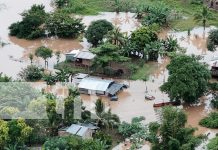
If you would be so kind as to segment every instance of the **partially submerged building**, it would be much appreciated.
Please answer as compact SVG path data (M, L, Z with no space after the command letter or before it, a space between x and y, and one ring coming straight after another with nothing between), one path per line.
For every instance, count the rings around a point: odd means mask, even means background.
M78 86L79 92L83 94L96 95L100 95L113 96L115 95L124 88L125 88L125 86L124 84L116 83L115 81L92 77L89 77L82 79Z
M92 65L92 62L96 55L87 50L73 50L69 53L67 53L65 54L67 62L68 61L70 61L75 63L75 65L88 66L88 67Z

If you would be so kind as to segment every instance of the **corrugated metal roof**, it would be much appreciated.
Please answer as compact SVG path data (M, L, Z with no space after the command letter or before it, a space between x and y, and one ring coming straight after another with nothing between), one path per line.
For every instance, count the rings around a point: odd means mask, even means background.
M115 83L111 85L106 91L108 93L112 95L114 95L122 89L123 85L124 84Z
M86 132L89 128L87 127L74 124L73 124L65 131L72 134L77 135L82 137Z
M94 58L96 55L92 53L89 51L80 51L77 55L76 57L80 59L86 59L90 60Z
M98 91L106 91L110 84L111 83L114 81L110 80L105 80L96 78L88 77L83 79L82 79L78 86L79 88L91 90Z

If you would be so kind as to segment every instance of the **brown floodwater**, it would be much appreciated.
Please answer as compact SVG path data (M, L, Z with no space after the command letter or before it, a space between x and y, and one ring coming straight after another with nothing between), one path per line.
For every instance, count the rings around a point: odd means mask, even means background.
M53 9L50 5L50 0L19 0L19 3L15 3L14 0L1 0L0 4L3 6L0 10L0 19L2 19L0 26L0 38L3 42L10 43L4 47L0 47L0 72L4 72L6 74L15 78L17 77L17 73L24 67L30 63L27 57L29 53L33 53L36 48L43 45L47 46L56 51L62 51L62 56L61 60L65 60L63 53L68 52L73 49L82 49L80 48L88 49L90 46L84 38L82 43L77 40L48 38L29 41L8 36L8 26L12 23L21 20L21 18L19 14L25 10L30 8L32 4L44 4L46 8L46 11L52 11ZM169 101L169 98L167 94L161 92L159 88L163 83L167 81L168 73L166 67L170 60L167 58L159 58L158 62L149 63L152 67L148 82L140 81L118 80L118 81L129 85L129 88L119 93L118 96L119 100L115 102L111 102L107 97L102 97L103 100L108 109L110 109L119 116L122 121L130 122L133 117L142 116L146 117L145 123L159 120L159 109L154 109L153 106L154 102L158 102ZM215 28L215 27L206 28L205 33L202 27L194 28L191 32L191 36L187 36L187 31L183 32L176 32L165 30L158 36L163 39L170 35L174 36L178 41L181 46L187 49L186 54L192 54L204 56L203 61L208 63L214 56L218 56L218 52L208 52L206 46L206 40L209 31ZM117 14L115 13L103 12L96 16L78 16L83 18L83 22L87 27L93 20L106 19L121 29L121 31L129 35L133 31L142 25L134 18L134 13L121 13ZM187 126L190 125L198 128L197 134L203 134L209 132L215 133L216 131L201 127L198 124L199 120L210 112L206 108L207 104L203 102L197 106L184 106L184 109L188 116L188 121ZM94 112L95 102L98 97L94 96L80 95L86 108ZM64 96L66 93L66 89L56 87L48 87L43 86L47 90ZM150 94L155 96L155 101L150 101L144 99L146 89ZM49 60L49 68L51 69L56 62L55 56ZM44 65L44 62L35 58L35 65Z

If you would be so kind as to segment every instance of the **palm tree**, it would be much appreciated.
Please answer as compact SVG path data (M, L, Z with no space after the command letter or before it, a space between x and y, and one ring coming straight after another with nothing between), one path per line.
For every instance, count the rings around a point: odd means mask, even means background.
M211 14L209 11L209 9L205 6L204 6L201 12L196 13L194 16L194 20L197 22L202 22L202 24L204 28L205 31L207 21L212 19Z
M101 99L98 99L95 104L96 105L95 108L96 114L98 119L98 123L107 128L107 129L112 128L116 126L117 127L120 122L120 120L118 116L114 114L112 114L110 108L106 113L104 104Z
M29 58L32 66L33 63L33 57L34 57L32 53L30 55L29 53Z
M119 46L123 46L125 42L125 38L123 34L120 32L120 28L117 27L111 31L109 31L106 37L107 37L108 41L112 44Z

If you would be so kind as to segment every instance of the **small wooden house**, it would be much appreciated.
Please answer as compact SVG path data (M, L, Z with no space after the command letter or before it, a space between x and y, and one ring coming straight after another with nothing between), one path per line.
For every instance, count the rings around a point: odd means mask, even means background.
M96 55L87 50L74 50L69 53L67 53L65 54L66 58L67 61L71 61L75 63L75 65L81 66L85 66L90 67L92 64L92 62Z

